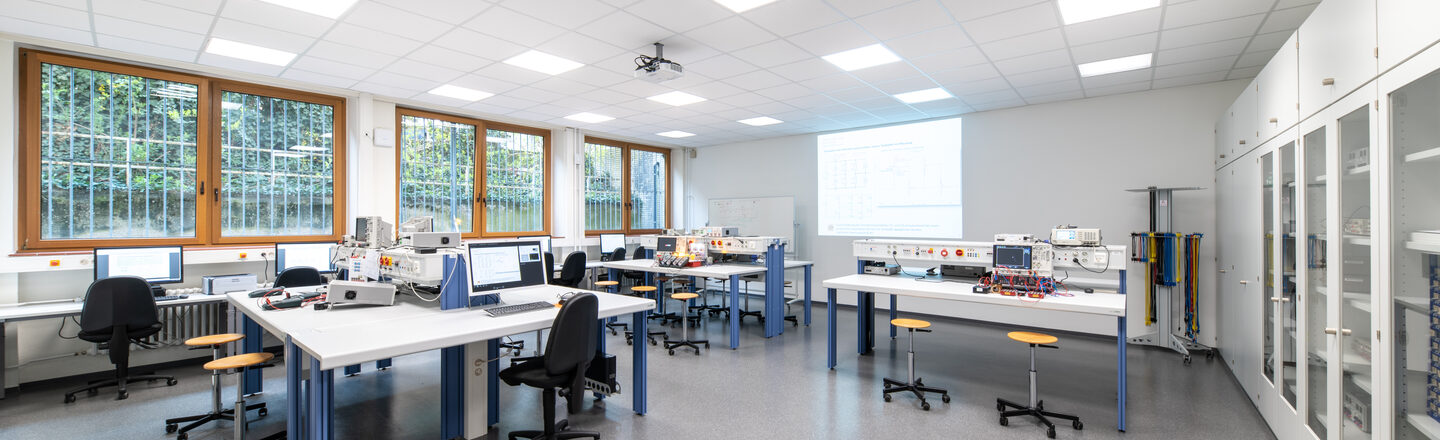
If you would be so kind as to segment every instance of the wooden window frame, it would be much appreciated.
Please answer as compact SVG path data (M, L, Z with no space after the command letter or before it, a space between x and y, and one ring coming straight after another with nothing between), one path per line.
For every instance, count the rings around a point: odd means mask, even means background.
M402 117L407 116L437 119L449 122L475 126L477 131L474 143L475 167L474 180L475 198L472 202L472 231L462 234L462 238L512 238L526 236L551 235L552 174L551 153L551 130L489 121L457 115L441 113L415 108L397 106L395 119L396 151L396 220L401 223L407 219L400 218L400 196L402 149ZM487 160L486 153L488 132L492 129L539 136L542 140L542 178L544 183L542 197L542 229L535 231L509 232L490 232L487 226L485 194L487 190L486 173Z
M191 247L217 247L241 244L254 245L309 241L339 241L345 233L346 208L345 203L345 100L341 98L222 79L106 60L21 48L19 52L19 136L17 172L17 253L32 253L87 250L97 247L130 247L172 245ZM40 200L40 82L42 64L48 64L197 85L197 107L201 113L196 116L196 167L197 191L193 194L196 205L194 237L156 238L48 239L41 237ZM332 213L334 224L331 236L267 236L219 237L219 202L215 201L213 183L219 182L218 123L220 116L219 94L222 89L297 100L334 102L336 122L332 133L335 168L335 196ZM208 191L200 191L201 184L207 184Z
M607 139L587 136L584 140L585 144L597 144L621 149L622 174L621 194L623 210L622 219L622 228L615 230L585 230L585 236L589 237L609 233L623 233L629 235L657 234L670 227L672 219L673 155L670 149L618 141ZM632 171L630 166L631 150L651 152L664 155L666 170L664 181L665 192L664 205L664 221L661 228L639 229L631 227L632 223L633 207L630 202L631 194L631 180ZM586 214L583 207L581 217L584 218ZM583 182L586 177L582 175L579 179ZM580 147L583 155L584 145ZM582 189L582 208L584 195Z

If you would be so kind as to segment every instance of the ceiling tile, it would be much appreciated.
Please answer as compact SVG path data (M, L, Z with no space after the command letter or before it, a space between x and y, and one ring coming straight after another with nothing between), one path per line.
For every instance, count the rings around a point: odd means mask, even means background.
M430 43L408 54L407 58L464 72L470 72L493 63L493 61L457 51L444 48Z
M1073 46L1070 50L1075 63L1079 64L1140 54L1151 53L1155 51L1159 35L1158 33L1148 33L1080 46Z
M1137 70L1082 78L1081 82L1087 90L1144 81L1148 81L1153 78L1154 72L1150 69L1141 69Z
M1067 65L1059 67L1009 75L1005 76L1009 83L1017 88L1020 88L1042 84L1048 84L1068 80L1078 81L1079 77L1077 70L1074 66Z
M185 49L142 41L102 34L95 37L101 47L131 53L187 62L194 62L198 54L197 50ZM85 33L88 41L89 33Z
M1161 32L1159 49L1168 49L1252 36L1264 18L1263 14L1253 15L1181 28L1167 29Z
M1174 87L1197 84L1216 82L1225 80L1227 71L1217 71L1208 73L1170 78L1160 79L1156 79L1153 83L1153 88L1160 89L1158 88Z
M801 81L818 77L842 72L839 68L830 63L818 58L809 58L797 62L771 67L770 71L793 81Z
M898 80L875 83L874 87L887 94L895 94L940 87L935 81L923 76L917 76Z
M1298 28L1303 21L1308 17L1317 4L1309 4L1311 5L1302 6L1289 9L1279 10L1271 12L1265 22L1260 28L1259 33L1266 33L1280 31L1290 31Z
M1294 32L1293 30L1284 31L1261 34L1254 36L1245 50L1249 51L1275 50L1281 48Z
M867 34L866 30L849 21L844 21L794 35L786 38L790 42L816 56L824 56L843 51L871 45L877 42L874 38Z
M276 5L255 0L226 0L221 13L222 17L312 37L318 37L325 34L335 23L335 21L321 16L305 13L301 13L294 10Z
M825 92L845 89L865 85L863 82L848 74L842 73L812 79L799 82L802 86L821 92Z
M417 6L414 0L376 0L390 6L405 9L418 14L452 24L459 24L464 23L493 5L489 2L473 0L426 0L421 8Z
M972 46L944 53L936 54L919 58L912 58L910 63L923 72L934 72L959 68L989 62L979 48Z
M1172 49L1161 50L1156 56L1156 65L1163 65L1214 58L1229 55L1233 55L1242 51L1248 38L1239 38L1230 40Z
M1003 78L992 78L973 82L953 83L941 83L945 88L953 94L958 96L967 95L976 95L999 91L1009 91L1013 87ZM970 98L963 98L968 102L970 102Z
M520 87L520 85L474 74L468 74L461 77L449 81L448 84L452 84L458 86L495 94L499 96L506 92ZM493 99L494 97L485 99Z
M212 66L268 76L277 76L284 68L284 67L220 56L202 52L198 58L198 62L205 65Z
M29 1L7 2L7 7L0 8L0 15L33 22L64 27L73 29L90 30L90 16L87 12L49 4Z
M523 86L506 92L507 95L523 99L541 103L547 103L564 97L565 95L529 86Z
M479 75L521 85L528 84L551 77L549 75L501 63L495 63L473 72Z
M324 36L325 40L337 43L366 48L383 53L396 56L402 56L418 48L424 43L399 36L357 26L346 23L339 23L331 31Z
M972 106L975 111L989 111L1017 107L1025 105L1025 101L1017 98L1018 99L1008 99L975 104Z
M758 69L754 66L729 55L720 55L691 64L682 64L688 73L697 73L705 75L712 78L723 79L737 75L754 71Z
M1086 97L1083 91L1071 91L1069 92L1063 92L1049 95L1033 96L1027 96L1025 100L1027 104L1031 105L1052 102L1056 102L1069 100L1082 99Z
M530 49L524 46L487 35L462 27L457 27L431 42L432 45L449 49L477 57L495 61L501 61L523 53Z
M641 81L625 81L610 87L611 90L631 95L640 98L646 98L671 91L672 90L662 85Z
M788 83L755 91L755 93L765 97L779 101L782 101L812 94L813 91L801 85L793 83Z
M1151 8L1145 10L1073 24L1064 27L1068 43L1075 45L1084 45L1127 36L1156 32L1160 30L1162 18L1162 8Z
M980 44L982 50L991 60L1001 60L1066 48L1066 43L1062 32L1057 28L1011 38Z
M854 21L863 27L877 38L886 40L914 34L948 25L953 25L954 21L948 16L947 11L934 1L917 1L887 9L854 19Z
M874 83L892 81L922 75L920 71L906 63L892 63L888 64L849 72L854 76L864 81Z
M527 109L538 105L541 103L512 96L505 94L501 94L484 99L478 102L485 102L497 106L515 110Z
M1009 75L1045 69L1072 65L1068 50L1063 49L994 62L995 67L1003 74Z
M1150 81L1141 81L1132 83L1107 86L1086 89L1086 95L1090 97L1128 93L1152 89Z
M626 50L593 38L573 33L566 33L536 47L537 50L584 64L591 64L627 52Z
M721 54L721 52L684 35L672 35L657 41L664 44L664 57L668 59L683 65L704 60ZM624 64L623 68L627 69L627 73L635 67L633 61L634 56L642 54L653 56L655 52L653 44L655 40L628 48L627 55L633 60Z
M100 34L107 34L147 42L194 50L200 50L204 42L204 36L164 27L106 16L96 15L94 19L95 31Z
M1248 52L1239 57L1234 67L1239 68L1246 67L1263 66L1269 62L1275 55L1279 51L1275 50L1264 50L1257 52Z
M1049 3L1045 0L1007 0L1003 1L987 0L941 0L942 4L950 11L956 21L963 22L1004 12L1043 2Z
M740 59L761 67L771 67L798 61L812 56L806 52L785 40L776 40L771 42L732 52L733 55Z
M371 69L380 69L394 61L397 57L368 50L321 40L317 42L301 58L315 57L322 58L327 60L352 64Z
M688 37L718 50L728 52L766 42L776 38L773 34L738 16L734 16L696 29L686 33Z
M1256 66L1254 67L1232 69L1225 79L1242 79L1253 78L1258 75L1263 66Z
M1000 74L993 65L987 63L962 68L930 73L929 76L933 79L943 84L972 82L1000 77Z
M789 99L785 101L787 104L819 114L822 108L838 106L844 105L822 94L812 94Z
M831 7L818 0L784 0L775 2L744 12L742 16L778 35L783 37L814 29L841 21L846 18Z
M731 11L712 1L704 0L644 0L624 8L630 13L677 33L681 33L715 22L733 15Z
M773 101L763 96L753 93L746 92L718 99L719 102L741 108L744 108Z
M362 2L355 5L344 18L344 22L371 29L382 30L388 33L402 35L415 40L428 41L440 36L453 27L454 25L413 13L403 9L372 2Z
M194 11L213 15L219 11L222 1L220 0L149 0L156 3L188 9ZM86 0L66 0L65 3L78 3L80 6L76 9L85 9Z
M89 31L38 23L34 22L7 17L0 17L0 29L4 29L8 32L12 32L42 38L85 45L89 45L94 43L96 36Z
M315 42L314 38L304 36L281 31L252 24L222 18L215 21L214 29L210 31L210 36L293 53L301 53L306 50Z
M630 95L603 88L599 88L583 93L578 96L612 106L617 104L635 99L635 97Z
M366 78L375 73L376 69L358 66L324 59L314 56L299 56L290 66L291 69L299 69L311 72L324 72L335 76L342 79L348 79L352 82Z
M885 42L886 46L902 57L911 59L975 46L959 26L952 25L901 38L892 39Z
M705 83L685 88L691 93L713 99L732 95L740 93L746 90L755 90L759 86L748 84L743 88L739 87L720 81L707 81ZM804 88L789 82L782 79L782 84L786 84L803 89Z
M571 79L586 84L596 87L607 87L627 81L633 81L633 76L629 76L587 65L571 71L561 74L560 77Z
M91 1L92 9L95 14L119 18L197 34L206 34L214 17L210 14L201 13L186 9L147 2L129 1L115 1Z
M554 2L527 0L507 0L500 5L533 17L539 18L566 29L574 29L612 12L616 11L615 7L596 0L565 0L560 4Z
M566 96L549 104L564 108L569 112L565 115L581 112L597 112L613 118L616 116L606 113L600 112L600 110L608 106L602 103L574 96Z
M1159 79L1179 77L1219 71L1223 73L1229 71L1238 59L1235 55L1215 58L1155 67L1154 79Z
M593 89L592 86L568 79L558 77L554 77L536 82L529 86L563 95L577 95Z
M924 112L931 116L950 115L972 112L972 109L962 101L957 99L950 99L948 100L942 100L911 104L911 107Z
M308 83L340 88L349 88L356 84L356 79L345 78L328 73L320 73L292 68L286 70L279 76L283 78Z
M1200 0L1169 5L1165 11L1164 28L1169 29L1200 24L1256 14L1262 14L1270 10L1272 2L1248 0Z
M466 28L528 47L532 47L551 39L565 32L563 28L550 24L503 7L495 7L485 11L474 19L464 24Z
M380 71L363 80L367 83L413 90L418 92L428 90L438 86L441 82L426 80L411 76L398 74L386 71Z
M879 98L891 98L889 95L871 86L865 85L851 88L826 92L825 95L835 100L850 103Z
M763 70L759 70L725 79L725 82L744 90L751 91L767 88L783 84L791 83L790 81L773 73Z
M1298 6L1309 5L1315 5L1321 2L1319 0L1279 0L1274 9L1286 9Z
M659 41L674 33L624 11L617 11L578 28L577 32L623 48L628 47L639 47L643 45Z
M1023 97L1027 99L1034 97L1064 93L1083 93L1081 82L1077 79L1068 79L1059 81L1016 88L1017 92Z
M978 19L962 22L962 26L976 42L984 43L1018 36L1055 28L1060 26L1059 18L1054 5L1047 2L1033 6L1025 7Z
M385 68L385 71L398 74L427 80L438 83L445 83L462 76L463 72L461 71L425 63L409 59L400 59Z

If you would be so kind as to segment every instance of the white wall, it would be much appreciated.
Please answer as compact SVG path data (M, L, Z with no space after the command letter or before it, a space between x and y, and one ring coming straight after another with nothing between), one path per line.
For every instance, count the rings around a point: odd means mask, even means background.
M1244 82L1230 81L963 115L965 236L937 238L989 241L995 233L1046 233L1057 223L1103 228L1106 244L1129 245L1129 233L1148 229L1147 196L1124 190L1152 186L1201 186L1206 190L1175 193L1175 230L1205 233L1200 273L1214 273L1213 118L1239 95ZM812 134L701 148L691 167L686 196L702 209L711 198L790 196L796 198L800 258L815 260L815 282L855 272L855 261L851 254L852 237L819 237L816 230L816 135ZM901 310L1111 335L1117 331L1113 319L1034 311L1017 313L1014 309L907 298L900 301ZM1130 289L1129 335L1145 334L1141 266L1131 264L1128 282ZM1201 342L1213 344L1216 331L1214 285L1201 285ZM687 227L704 225L707 210L693 208ZM840 292L838 301L854 305L854 292ZM814 297L824 300L823 290L816 288ZM1026 176L1017 186L1015 176Z

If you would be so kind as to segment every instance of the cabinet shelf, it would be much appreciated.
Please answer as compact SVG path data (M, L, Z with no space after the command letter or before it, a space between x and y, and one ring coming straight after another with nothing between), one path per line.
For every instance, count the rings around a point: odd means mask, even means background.
M1422 161L1430 159L1440 158L1440 147L1423 150L1418 152L1405 155L1403 160L1406 162L1413 162Z
M1436 244L1413 241L1405 241L1405 248L1431 254L1440 254L1440 244Z
M1369 236L1353 235L1345 235L1344 237L1345 241L1349 244L1364 246L1371 246L1371 239Z
M1413 427L1420 431L1429 438L1434 439L1440 439L1440 423L1424 414L1408 414L1407 419Z
M1361 166L1347 169L1345 173L1346 176L1361 176L1368 175L1371 169L1370 165Z

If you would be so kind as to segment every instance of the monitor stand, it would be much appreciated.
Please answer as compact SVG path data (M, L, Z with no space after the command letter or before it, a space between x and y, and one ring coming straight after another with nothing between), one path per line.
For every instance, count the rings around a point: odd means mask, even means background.
M162 286L154 284L150 284L150 289L153 297L160 297L165 296L166 290Z

